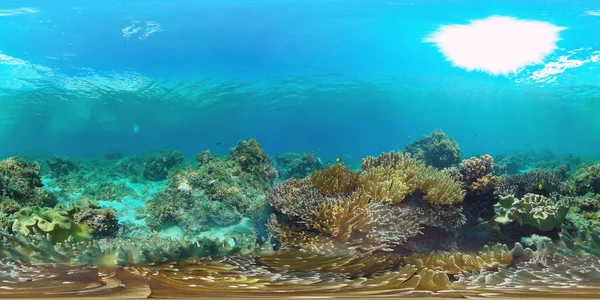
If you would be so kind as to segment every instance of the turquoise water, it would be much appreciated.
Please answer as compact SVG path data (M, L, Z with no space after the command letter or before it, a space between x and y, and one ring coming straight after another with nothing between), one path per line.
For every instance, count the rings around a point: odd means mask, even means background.
M340 0L38 1L0 1L0 297L131 296L267 296L274 292L302 296L394 295L407 296L594 296L600 291L600 117L600 38L600 4L595 1Z
M0 136L1 154L8 155L26 151L81 156L100 155L114 148L128 153L172 147L191 155L204 148L220 154L241 139L254 136L271 153L314 150L319 156L334 157L344 153L354 156L372 155L398 148L436 129L442 129L458 141L468 154L548 149L560 154L571 153L594 157L600 129L596 117L596 60L598 42L594 35L600 23L594 1L557 2L459 1L282 1L110 1L101 3L26 1L4 1L0 32L2 39ZM483 71L468 71L446 60L436 45L423 40L445 25L463 25L497 15L536 21L561 28L554 48L539 61L518 67L518 74L491 75ZM561 56L582 64L542 78L534 77L533 73L561 60ZM133 134L134 123L139 127L139 135Z

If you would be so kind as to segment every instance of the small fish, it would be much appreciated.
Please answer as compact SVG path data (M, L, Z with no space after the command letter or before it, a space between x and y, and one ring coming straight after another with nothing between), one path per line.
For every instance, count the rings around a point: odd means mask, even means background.
M220 142L216 142L216 145L220 145L222 143Z
M496 140L496 143L500 142L498 141L500 140Z
M541 184L539 184L538 189L541 190L543 189L543 185Z
M497 180L497 182L502 182L503 178L502 177L498 177Z
M340 158L336 158L336 163L339 163L340 162Z

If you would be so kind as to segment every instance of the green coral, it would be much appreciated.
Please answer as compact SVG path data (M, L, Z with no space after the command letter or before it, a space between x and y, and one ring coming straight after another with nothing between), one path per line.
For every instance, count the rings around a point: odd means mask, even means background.
M498 202L495 206L497 211L495 221L504 225L509 224L516 220L520 224L525 224L530 225L542 231L549 231L559 229L564 221L569 209L569 203L563 199L553 199L540 195L530 193L525 195L521 200L511 195L507 196L501 196Z
M58 208L32 207L26 207L13 214L10 218L13 221L11 230L15 233L19 233L26 236L39 232L45 234L49 234L52 238L52 242L61 242L65 240L71 236L77 240L87 240L91 238L92 228L84 224L79 224L75 223L70 214L65 210Z
M411 154L415 158L424 162L428 165L440 169L455 166L461 161L461 151L457 142L448 136L447 134L440 130L437 130L432 132L429 136L425 136L418 140L409 144L405 147L405 151Z

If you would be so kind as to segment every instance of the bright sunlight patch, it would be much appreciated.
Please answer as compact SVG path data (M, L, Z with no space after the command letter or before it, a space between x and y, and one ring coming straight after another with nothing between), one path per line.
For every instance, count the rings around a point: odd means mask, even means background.
M506 75L517 72L526 65L541 64L546 56L557 48L556 43L560 40L559 33L566 28L556 26L550 23L538 21L522 20L511 17L493 16L485 19L473 20L467 25L445 25L425 38L425 42L435 43L444 56L455 66L471 71L475 70L486 72L493 75Z

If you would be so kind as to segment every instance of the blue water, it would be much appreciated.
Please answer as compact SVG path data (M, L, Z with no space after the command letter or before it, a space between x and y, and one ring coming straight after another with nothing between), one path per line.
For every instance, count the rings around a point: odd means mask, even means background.
M53 153L72 156L98 156L116 148L127 154L173 147L191 156L205 149L221 155L246 136L258 139L268 153L315 151L321 157L334 157L344 154L359 157L400 148L435 129L442 129L459 142L464 154L491 153L548 149L556 153L596 157L600 138L598 63L590 59L599 50L600 4L596 1L378 1L333 0L189 1L4 1L0 2L0 111L0 155ZM526 66L517 74L497 75L453 66L434 44L423 40L444 25L462 24L496 15L544 22L564 28L555 47L542 61ZM568 54L571 60L588 61L551 76L552 80L532 80L532 73ZM132 130L137 124L139 135Z

